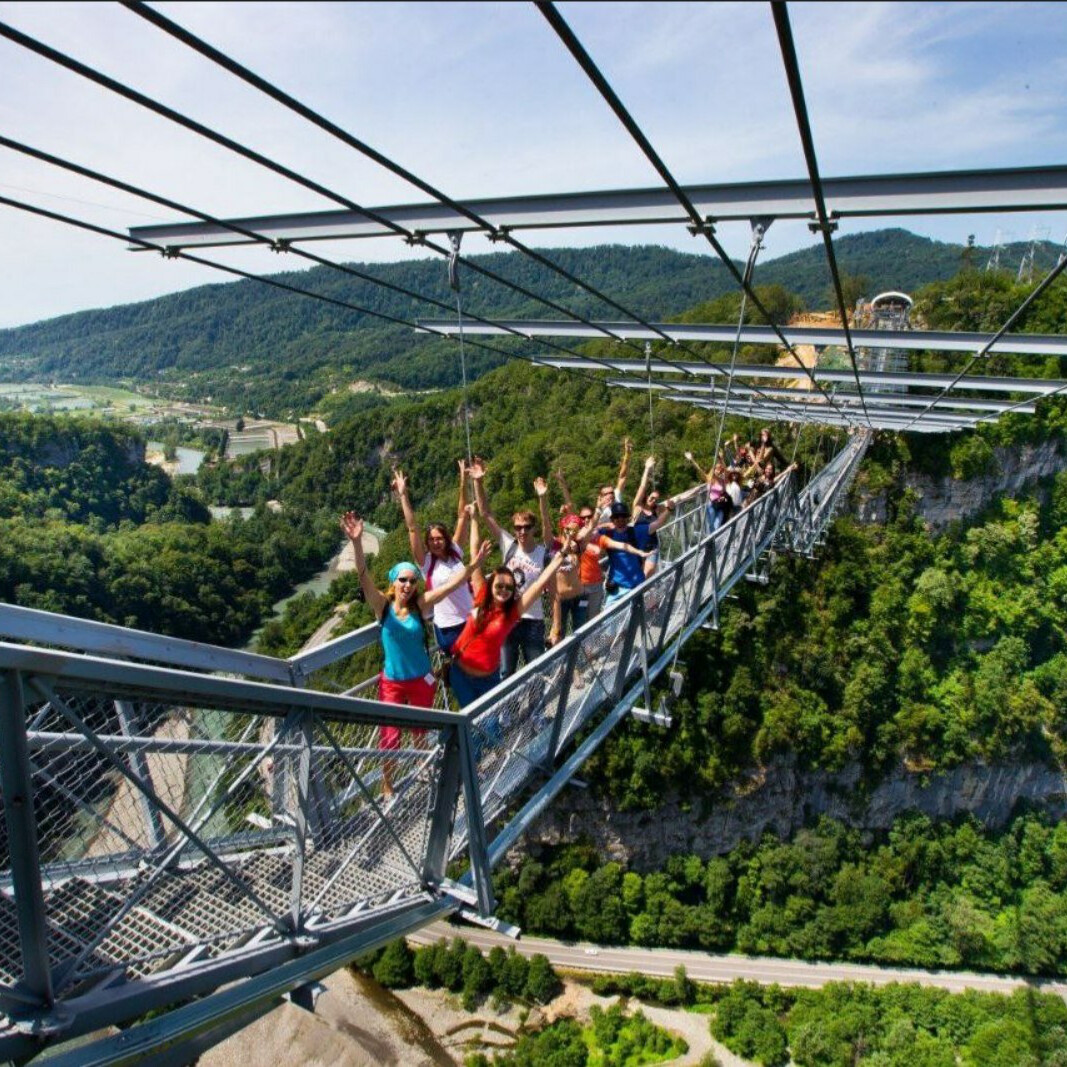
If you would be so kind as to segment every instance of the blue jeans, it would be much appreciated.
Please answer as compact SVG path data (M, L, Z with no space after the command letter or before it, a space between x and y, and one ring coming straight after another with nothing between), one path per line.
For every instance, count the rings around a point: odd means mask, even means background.
M435 622L434 627L434 632L437 644L441 651L447 654L451 652L452 647L463 629L465 624L461 623L457 625L444 628L439 627Z
M518 668L520 651L523 653L524 663L528 664L546 651L544 620L522 618L509 634L502 651L500 677L505 678L515 673Z
M560 601L560 638L566 636L568 632L568 620L571 620L571 631L578 630L589 618L589 602L585 595L580 595Z
M713 532L719 529L723 524L725 520L725 511L708 505L706 509L707 511L707 517L708 531Z
M499 672L495 672L485 677L478 677L467 674L458 663L452 662L449 673L449 682L451 690L461 708L465 707L495 687L501 680Z

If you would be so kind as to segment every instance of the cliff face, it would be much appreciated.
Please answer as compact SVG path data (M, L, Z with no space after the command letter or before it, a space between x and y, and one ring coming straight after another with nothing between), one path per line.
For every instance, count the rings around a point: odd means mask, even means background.
M1067 816L1067 776L1061 771L1035 762L997 765L967 764L941 775L919 775L900 767L873 789L863 789L858 763L837 774L798 771L792 758L784 758L720 794L708 808L687 807L674 798L652 811L620 813L586 792L565 792L527 833L527 843L555 844L583 838L591 841L606 860L617 860L639 871L660 869L670 856L690 852L705 858L732 850L742 839L757 840L766 829L786 838L814 817L827 815L861 829L884 830L902 813L916 810L938 820L969 812L993 827L1005 823L1019 800L1044 807L1055 817Z
M1035 446L1020 446L994 449L995 462L988 474L966 480L959 480L949 477L939 479L917 473L908 473L905 486L914 490L919 500L918 510L921 517L933 530L939 530L954 521L969 517L979 512L1000 495L1015 496L1038 481L1067 469L1067 457L1061 450L1060 441L1050 440ZM855 506L855 515L860 522L877 523L886 522L886 493L859 494Z

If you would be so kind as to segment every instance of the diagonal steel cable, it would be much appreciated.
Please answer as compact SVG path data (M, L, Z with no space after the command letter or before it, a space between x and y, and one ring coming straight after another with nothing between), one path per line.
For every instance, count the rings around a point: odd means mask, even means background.
M0 134L0 146L136 196L244 236L250 240L275 249L278 242L237 223L221 219L190 206L6 137ZM447 311L452 308L446 303L346 265L332 261L288 243L283 250L320 265L360 279L417 300L423 301ZM354 310L398 324L425 331L454 342L453 335L420 324L416 321L396 317L350 304ZM520 330L468 313L467 318L491 327L501 329L519 340L528 341L529 337ZM546 340L546 345L566 354L599 363L596 357L587 357ZM494 346L474 341L466 342L510 359L511 354ZM177 250L170 246L149 245L173 256ZM605 370L616 372L610 363L601 363ZM250 278L263 281L263 275L245 275ZM146 244L138 239L127 237L128 242ZM199 260L206 265L212 265L208 260ZM314 295L297 289L305 295Z
M748 298L764 317L780 341L800 367L806 372L814 388L821 393L846 421L852 424L854 420L835 403L819 384L815 376L802 360L750 285L746 286L743 276L716 237L711 222L702 218L695 206L682 188L581 43L550 0L535 0L535 4L631 136L692 221L691 231L696 235L704 236L740 287L747 292Z
M412 244L420 244L445 257L451 257L451 250L429 240L423 235L409 230L371 209L366 208L280 163L252 149L5 23L0 22L0 35L36 54L250 161L376 222ZM494 273L472 261L461 257L460 261L473 271L523 296L601 332L602 328L564 307ZM226 270L237 276L251 278L307 295L307 291L246 272L168 248L166 254ZM599 365L614 373L615 369L603 360L545 341L547 347ZM409 326L416 324L361 307L360 312ZM480 347L507 356L508 354L481 343ZM159 247L139 240L131 242L154 248ZM736 276L736 269L727 257L727 264ZM5 199L12 207L19 202ZM521 331L508 331L522 336ZM536 362L533 357L521 357ZM56 213L52 218L63 218Z
M390 158L226 54L139 0L118 0L128 9L227 71L417 188L476 225L494 241L503 241L526 256L584 290L687 354L721 371L719 364L710 361L700 352L670 338L663 330L546 256L515 238L507 227L499 227ZM635 350L638 346L604 326L568 311L570 317ZM694 376L687 368L678 368L685 374Z
M804 93L803 84L787 11L785 0L772 0L771 5L780 47L816 208L818 222L812 225L822 236L850 361L864 414L869 426L873 428L864 397L846 308L841 280L831 235L837 223L832 223L828 215Z
M5 23L0 22L0 37L5 38L50 61L264 168L348 209L376 222L411 244L420 245L446 258L452 256L449 249L428 239L425 235L408 229L375 211L365 207L294 170L156 100ZM603 328L559 304L462 256L459 260L472 271L522 296L603 333ZM572 355L579 354L560 348Z
M178 258L243 279L258 282L273 288L396 324L422 330L444 339L453 339L448 334L414 322L299 287L265 275L260 275L190 253L111 230L92 223L7 197L0 196L0 204L34 215L128 244L133 243L147 250L158 252L167 258ZM467 344L506 358L519 358L534 365L558 369L539 357L509 352L483 342L468 340ZM603 386L603 380L590 373L574 368L564 368L572 375ZM595 358L578 355L579 359L599 364L613 373L617 373L614 367ZM571 356L576 354L567 349L548 343L548 347L556 348Z
M1067 253L1061 255L1057 263L1005 322L1002 326L971 358L965 366L941 392L931 400L930 404L915 416L905 429L909 428L921 419L958 384L978 360L985 357L1000 338L1019 322L1036 301L1067 268ZM1017 407L1031 402L1025 399L1012 407ZM989 420L993 415L975 420L979 423ZM1061 387L1045 397L1056 395L1065 387ZM1013 408L1009 407L994 417L1010 412Z
M530 248L513 236L507 227L499 227L330 120L321 114L180 25L139 0L118 0L129 10L282 105L462 216L485 232L491 240L504 242L657 334L665 341L671 340L665 334L596 288L565 269L543 254ZM631 347L636 346L604 327L598 327L602 333ZM577 316L573 316L588 325L594 325Z

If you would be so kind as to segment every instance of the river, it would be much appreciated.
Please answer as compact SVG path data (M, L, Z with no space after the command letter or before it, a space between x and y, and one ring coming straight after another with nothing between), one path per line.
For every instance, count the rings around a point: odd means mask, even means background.
M183 446L177 446L176 451L176 459L172 461L158 461L154 458L149 458L148 462L158 462L171 476L178 475L192 475L197 473L205 457L205 452ZM147 453L163 453L165 447L162 442L154 441L147 441Z

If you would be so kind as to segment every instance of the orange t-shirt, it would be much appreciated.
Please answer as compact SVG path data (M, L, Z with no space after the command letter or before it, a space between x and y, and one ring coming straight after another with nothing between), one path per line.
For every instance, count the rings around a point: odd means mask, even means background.
M600 562L602 550L592 537L581 554L579 562L579 569L580 579L583 585L594 585L603 582L603 573L601 569Z

